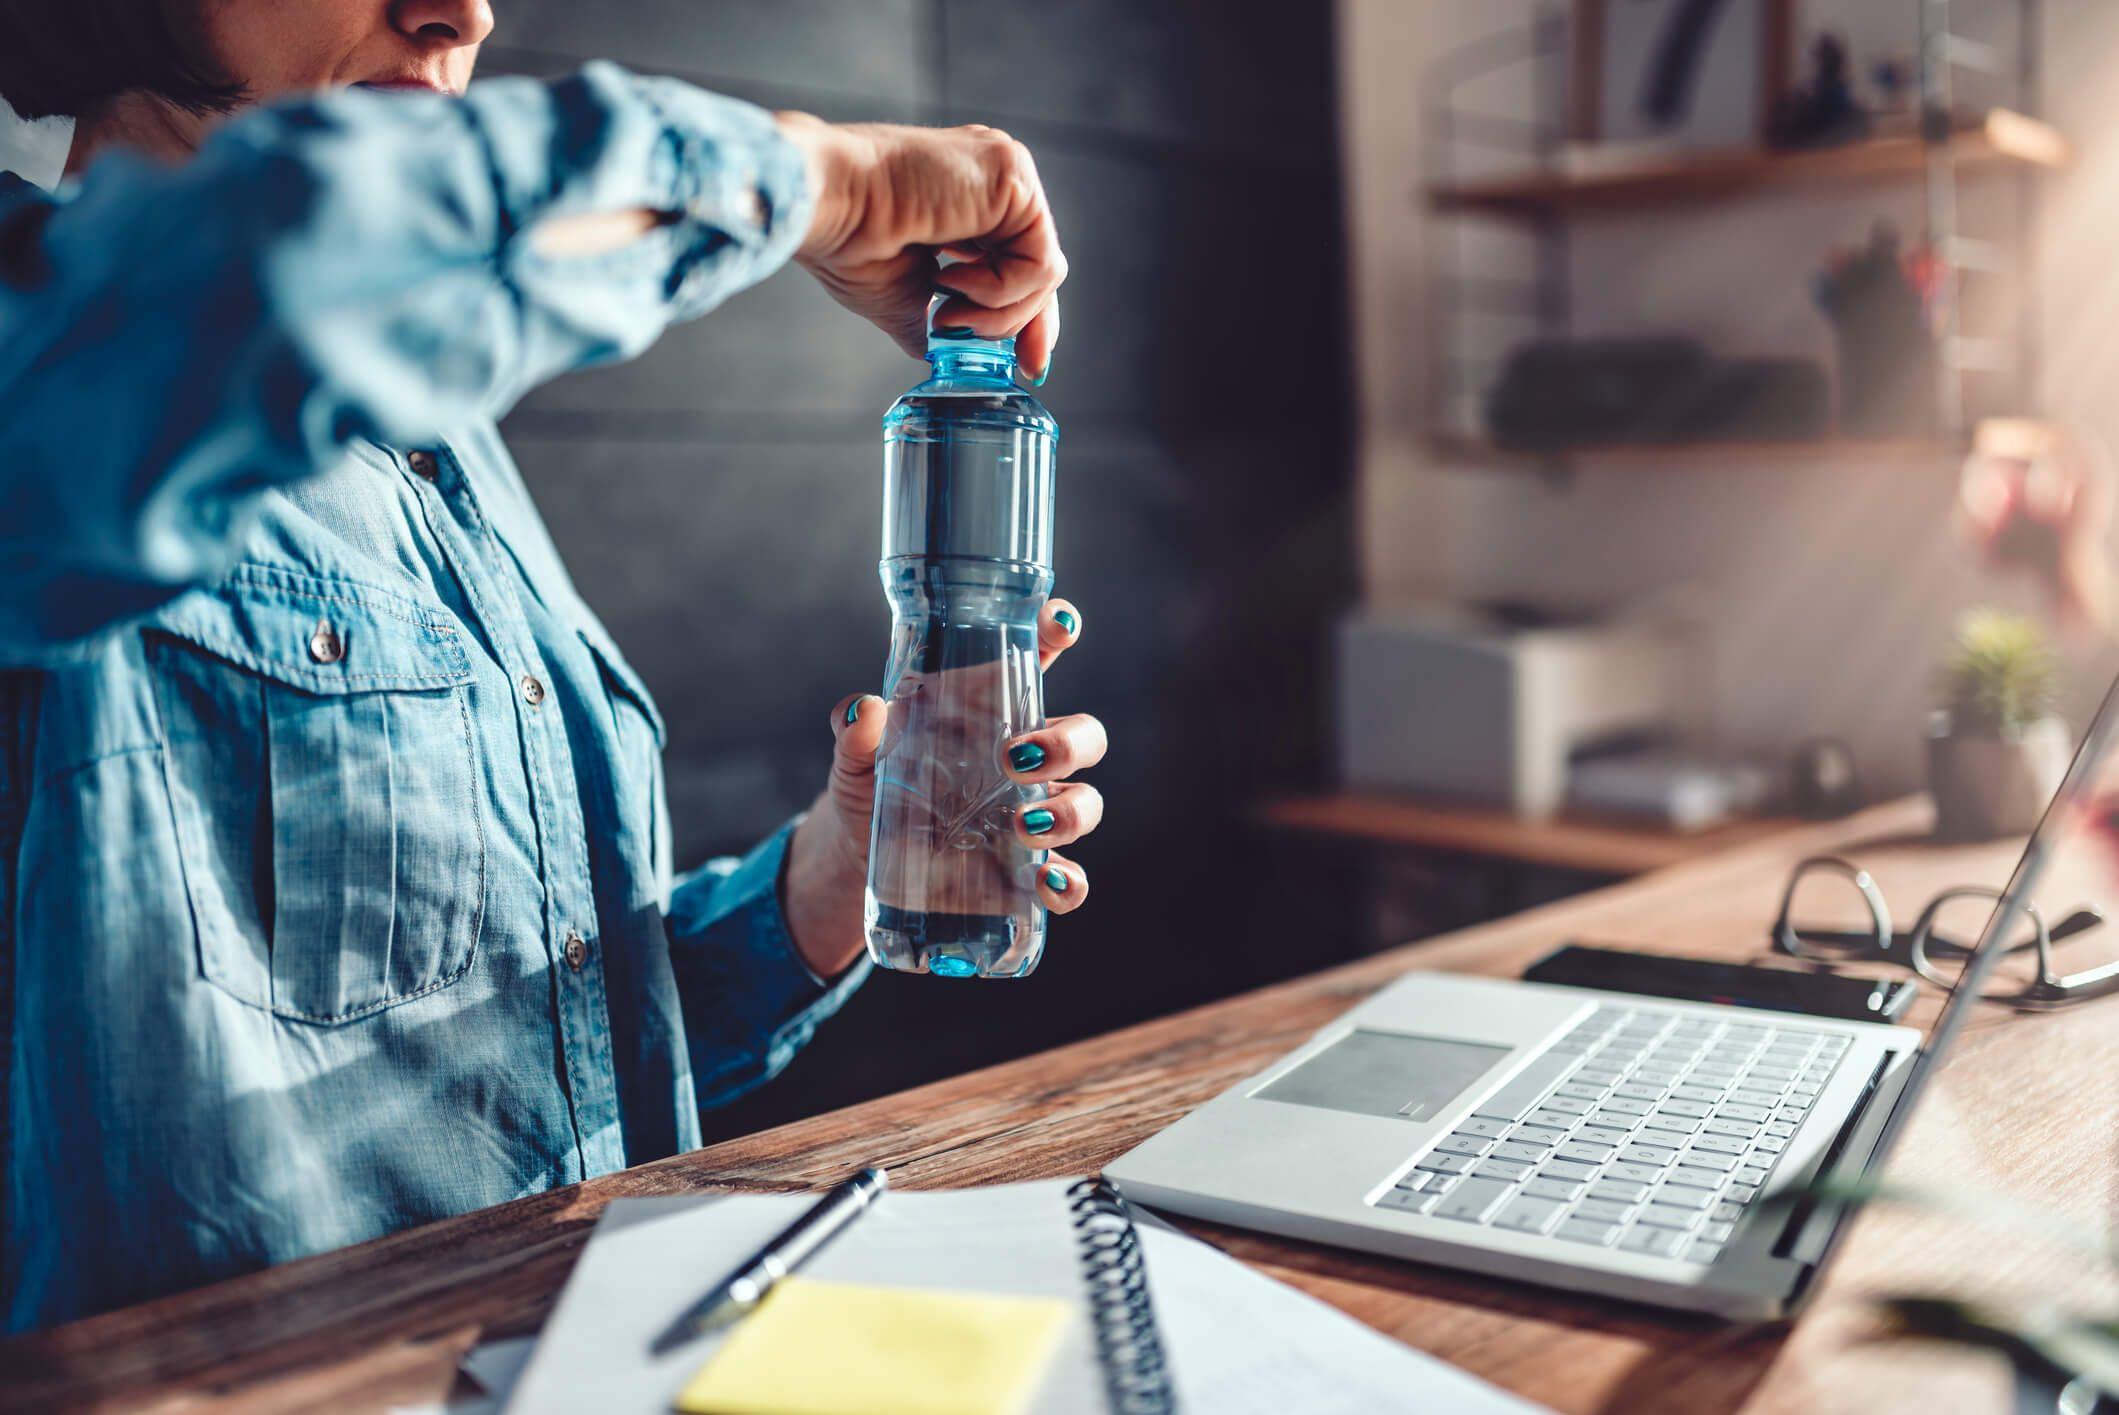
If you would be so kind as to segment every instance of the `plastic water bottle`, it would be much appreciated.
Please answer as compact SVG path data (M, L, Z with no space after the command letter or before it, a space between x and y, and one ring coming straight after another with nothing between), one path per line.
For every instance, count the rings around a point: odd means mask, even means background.
M884 688L891 712L876 759L876 794L865 905L867 950L881 967L953 977L1022 977L1037 966L1047 923L1035 884L1046 851L1026 848L1013 829L1018 813L1046 796L1044 788L1019 786L1007 775L1003 750L1010 739L1044 724L1037 620L1052 585L1051 550L1057 427L1048 410L1014 383L1014 342L929 334L930 378L898 399L884 417L885 481L881 577L895 617Z

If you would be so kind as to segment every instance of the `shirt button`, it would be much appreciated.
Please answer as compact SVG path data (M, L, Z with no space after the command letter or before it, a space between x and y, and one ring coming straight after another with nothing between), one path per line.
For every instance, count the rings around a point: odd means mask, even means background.
M565 940L564 947L565 961L571 969L578 971L583 967L588 951L586 944L577 931L570 930Z
M432 453L425 451L415 451L409 454L408 461L413 472L422 478L431 482L438 480L439 468L437 460Z
M533 708L541 705L546 695L546 689L539 679L525 673L520 680L520 690L524 701Z
M343 641L333 626L327 621L319 621L309 638L308 647L311 656L317 663L332 664L341 660L344 655Z

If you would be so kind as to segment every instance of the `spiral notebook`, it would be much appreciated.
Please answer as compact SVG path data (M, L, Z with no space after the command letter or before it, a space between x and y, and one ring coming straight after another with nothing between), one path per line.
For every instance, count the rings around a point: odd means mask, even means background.
M1255 1272L1148 1215L1136 1214L1100 1182L1051 1181L944 1192L890 1192L802 1271L805 1279L920 1292L1063 1300L1069 1315L1049 1352L1041 1355L1021 1415L1161 1415L1181 1409L1191 1415L1383 1415L1400 1410L1431 1415L1515 1415L1535 1409ZM507 1402L510 1415L574 1415L581 1411L667 1415L731 1337L725 1334L657 1359L647 1351L652 1335L718 1277L814 1202L813 1194L618 1200L608 1207ZM816 1359L830 1359L831 1333L816 1334Z

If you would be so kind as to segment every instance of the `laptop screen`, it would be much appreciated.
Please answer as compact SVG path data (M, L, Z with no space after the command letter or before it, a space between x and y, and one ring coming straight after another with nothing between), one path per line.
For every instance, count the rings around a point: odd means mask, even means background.
M2077 911L2119 880L2119 764L2112 761L2113 738L2119 735L2119 679L2108 690L2063 779L1976 936L1976 942L1867 1163L1869 1173L1879 1172L1930 1081L1942 1066L1983 996L2013 996L2037 976L2040 960L2028 943L2035 935L2029 913L2033 906L2056 935L2078 930L2077 937L2119 927L2119 919L2100 928ZM2070 949L2066 937L2055 945L2050 961L2058 974L2119 955L2119 944L2100 936L2097 943Z

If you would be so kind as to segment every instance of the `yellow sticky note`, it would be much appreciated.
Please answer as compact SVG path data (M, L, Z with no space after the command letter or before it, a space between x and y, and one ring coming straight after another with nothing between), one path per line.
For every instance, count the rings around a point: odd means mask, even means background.
M788 1278L779 1283L678 1396L677 1409L691 1415L1018 1415L1037 1388L1070 1312L1060 1300L949 1293Z

